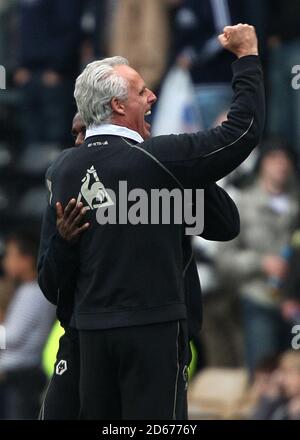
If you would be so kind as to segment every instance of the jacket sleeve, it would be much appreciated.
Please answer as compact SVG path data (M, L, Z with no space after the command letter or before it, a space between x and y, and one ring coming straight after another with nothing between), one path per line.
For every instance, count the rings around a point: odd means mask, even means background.
M41 289L47 299L53 304L58 305L60 292L63 287L70 286L73 284L72 277L77 268L77 259L76 245L69 244L69 243L62 239L56 229L56 222L55 213L50 206L48 206L44 215L40 243L38 262L38 282Z
M41 235L38 262L38 283L44 295L49 301L57 306L57 314L61 322L68 321L72 313L73 308L74 294L76 286L76 279L79 260L78 244L71 244L62 239L57 230L56 223L56 213L54 208L51 204L51 190L50 192L49 203L44 214ZM47 180L51 179L51 167L46 174Z
M235 61L232 66L233 70L233 87L234 95L227 119L222 125L216 128L192 134L161 136L154 138L149 144L149 153L153 155L156 161L175 177L184 188L197 188L204 187L208 184L219 180L231 172L244 161L259 142L263 132L265 116L265 97L262 68L258 56L245 56Z
M234 202L225 190L220 187L216 184L210 184L204 191L204 230L200 236L206 240L221 241L227 241L232 240L237 237L240 231L240 219L238 210Z

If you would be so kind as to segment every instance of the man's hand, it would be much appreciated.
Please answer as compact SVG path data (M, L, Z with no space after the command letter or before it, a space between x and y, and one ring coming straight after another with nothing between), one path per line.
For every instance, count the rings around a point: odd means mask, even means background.
M76 199L71 199L68 204L64 210L60 202L56 203L57 221L57 228L59 233L62 238L68 242L73 243L79 240L80 234L86 230L90 225L88 222L83 224L83 219L86 212L86 208L83 208L83 203L76 203Z
M219 40L222 46L234 54L239 58L249 55L258 55L258 42L255 29L254 27L247 24L240 24L233 26L225 26L223 34L219 35Z

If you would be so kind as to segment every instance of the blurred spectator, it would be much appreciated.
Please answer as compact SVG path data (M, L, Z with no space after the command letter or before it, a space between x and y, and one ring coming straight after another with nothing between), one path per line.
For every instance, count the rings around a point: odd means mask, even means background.
M269 133L283 136L296 146L298 155L300 154L300 127L299 123L300 115L300 91L292 88L292 78L296 75L292 73L293 66L299 65L300 40L299 18L300 12L300 2L297 0L291 0L284 2L281 0L269 0L270 5L269 22L269 35L268 39L269 53L269 83L270 91L269 102L268 129Z
M251 387L248 391L246 400L247 402L247 408L246 413L253 413L262 399L272 388L273 380L273 376L274 372L278 369L280 360L280 355L275 355L273 356L267 357L260 361L256 367L253 376L253 381Z
M203 348L203 364L207 367L239 367L243 365L243 344L240 318L237 312L237 299L230 288L226 288L220 281L214 260L218 247L216 242L205 241L198 237L194 237L194 252L197 263L198 274L201 280L203 307L203 324L200 336Z
M6 278L0 278L0 324L4 319L5 313L9 303L13 294L14 290L13 282L9 279L5 277Z
M196 94L203 127L210 128L218 116L230 106L232 94L231 83L232 76L231 71L231 64L234 59L231 54L223 49L219 43L217 38L226 25L232 25L244 21L244 16L242 2L233 0L184 0L181 7L177 13L175 24L176 28L176 40L177 63L185 68L189 68L196 88Z
M0 326L2 325L8 305L11 299L14 289L13 282L5 277L0 277ZM5 414L5 407L3 387L0 379L0 420L4 418ZM1 350L3 342L1 338L3 335L1 331L1 326L0 329L0 358L1 356Z
M72 99L74 80L78 72L79 60L80 39L81 35L80 24L83 0L20 0L19 11L20 31L18 53L18 67L14 76L15 84L23 90L23 96L22 115L24 120L23 127L26 143L51 142L64 144L68 138L72 115Z
M145 80L147 86L151 89L156 89L165 70L167 61L169 42L168 15L167 0L126 0L122 0L117 3L113 25L112 34L112 39L110 51L111 56L120 55L128 58L131 66L138 71Z
M291 246L291 255L289 263L289 268L287 276L284 285L285 299L281 305L282 313L285 319L293 324L300 324L300 273L299 269L300 265L300 230L299 225L297 229L293 234L290 246Z
M242 313L244 323L247 365L251 374L262 359L280 352L290 343L290 335L287 323L281 318L280 303L282 299L282 283L286 275L288 265L286 251L288 245L299 214L299 191L293 175L293 156L291 150L287 149L284 143L271 141L264 144L258 164L258 174L253 184L248 188L241 191L240 196L236 201L239 208L241 219L241 232L238 238L227 244L220 245L219 251L216 255L216 260L225 286L232 284L232 288L236 288L241 295Z
M41 358L43 348L55 318L55 308L44 297L37 284L36 263L38 248L38 240L30 233L17 233L8 237L4 262L4 270L8 277L15 281L18 285L12 300L7 310L3 323L6 333L6 349L0 351L0 377L2 392L4 387L5 417L9 419L37 419L41 396L46 383L46 378L41 368Z
M251 418L258 420L300 420L300 352L290 350L282 355L279 366L268 378L261 393L259 400L252 413Z

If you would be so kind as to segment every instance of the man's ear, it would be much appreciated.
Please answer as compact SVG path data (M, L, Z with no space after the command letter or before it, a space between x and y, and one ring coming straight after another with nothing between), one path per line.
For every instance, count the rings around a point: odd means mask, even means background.
M123 102L114 97L111 101L111 107L114 113L118 114L119 115L124 116L125 114L125 106Z

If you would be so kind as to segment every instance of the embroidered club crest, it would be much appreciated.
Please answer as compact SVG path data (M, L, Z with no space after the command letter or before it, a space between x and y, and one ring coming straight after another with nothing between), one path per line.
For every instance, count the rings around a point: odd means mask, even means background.
M87 171L85 176L82 180L82 184L80 192L77 201L80 202L83 198L89 207L87 208L92 210L113 205L115 205L99 178L96 170L94 166L91 166Z

